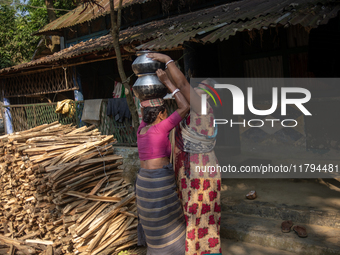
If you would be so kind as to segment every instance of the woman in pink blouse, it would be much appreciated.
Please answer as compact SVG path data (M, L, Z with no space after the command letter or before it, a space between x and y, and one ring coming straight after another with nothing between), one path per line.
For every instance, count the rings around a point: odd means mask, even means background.
M138 228L138 244L143 245L147 244L148 248L147 254L151 255L155 254L170 255L174 254L179 255L185 255L185 233L186 235L185 221L181 205L176 190L176 186L174 172L170 161L171 147L169 139L169 132L185 117L189 110L189 105L184 97L179 90L172 84L167 75L163 70L159 69L156 73L161 82L168 88L175 98L178 109L168 117L167 111L164 105L163 99L154 99L141 102L143 120L137 132L137 142L141 166L136 179L136 194L139 223Z

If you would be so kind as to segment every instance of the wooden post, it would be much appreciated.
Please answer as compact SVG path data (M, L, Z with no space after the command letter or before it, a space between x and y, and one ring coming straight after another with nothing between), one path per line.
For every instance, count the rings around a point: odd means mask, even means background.
M111 34L113 39L112 43L117 57L117 61L118 71L123 84L128 93L125 93L128 106L129 109L131 113L134 130L136 133L139 125L139 118L136 106L133 99L131 92L131 88L129 84L129 79L127 79L124 69L121 51L119 43L119 34L121 23L122 4L122 0L119 0L119 4L117 12L117 19L115 14L114 5L114 1L110 0L110 6L111 28Z
M34 127L38 126L37 125L36 116L36 112L35 105L33 105L33 109L34 119Z

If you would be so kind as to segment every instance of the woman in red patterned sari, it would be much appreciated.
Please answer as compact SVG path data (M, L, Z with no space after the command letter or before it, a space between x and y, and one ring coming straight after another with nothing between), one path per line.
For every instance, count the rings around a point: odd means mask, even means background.
M220 196L221 182L220 173L213 171L205 171L204 169L217 166L218 162L213 149L217 130L213 126L213 122L214 116L212 107L207 102L207 115L201 115L201 97L207 84L214 87L213 79L207 79L203 81L195 88L191 87L183 74L176 66L169 56L157 53L151 53L147 55L155 60L166 63L168 76L173 79L173 83L178 87L190 105L191 109L190 114L180 125L176 127L175 166L180 198L183 206L187 226L186 247L186 255L221 254L220 231L220 219L221 213ZM203 171L197 171L197 166L203 168Z

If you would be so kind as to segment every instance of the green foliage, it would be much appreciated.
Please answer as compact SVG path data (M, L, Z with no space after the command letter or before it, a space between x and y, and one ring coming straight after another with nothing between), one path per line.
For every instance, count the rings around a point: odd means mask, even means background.
M2 4L0 7L0 28L1 26L0 34L0 68L4 68L10 66L21 63L21 62L30 60L34 52L36 46L39 40L39 38L32 37L31 34L33 31L28 16L22 16L17 14L17 9L10 5Z
M20 2L13 2L10 0L0 0L0 68L3 68L29 61L30 61L41 38L40 36L34 36L31 34L40 29L48 23L47 9L44 0L27 0L24 4L26 5L20 5ZM72 1L62 0L56 0L54 3L54 8L70 10L75 7ZM57 18L64 15L66 11L56 11Z
M26 2L26 6L24 6L20 8L23 14L24 13L28 13L28 14L32 28L36 31L40 29L44 26L49 23L48 18L47 11L45 3L45 0L27 0ZM67 0L54 0L53 2L55 10L56 9L71 10L75 8L76 7L73 3L73 1ZM57 17L59 17L67 13L68 12L64 11L56 10L55 12ZM42 8L33 8L35 7L44 7Z
M12 7L4 5L0 5L0 28L1 26L0 33L0 67L2 68L10 65L14 62L13 61L12 59L14 55L13 48L14 48L12 40L15 37L16 29L15 11Z

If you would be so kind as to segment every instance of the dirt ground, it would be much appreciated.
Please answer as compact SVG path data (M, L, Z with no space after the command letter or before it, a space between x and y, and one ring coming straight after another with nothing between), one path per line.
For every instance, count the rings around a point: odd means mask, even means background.
M223 179L222 193L221 196L228 201L233 201L243 199L248 192L255 189L257 193L257 201L267 202L274 204L285 204L288 206L292 206L296 205L316 208L320 210L340 210L340 181L335 179L286 179Z

